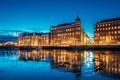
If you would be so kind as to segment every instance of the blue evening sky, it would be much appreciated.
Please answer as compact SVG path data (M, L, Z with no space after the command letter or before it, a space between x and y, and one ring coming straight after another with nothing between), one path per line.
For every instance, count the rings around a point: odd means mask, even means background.
M75 21L77 14L76 15L76 10L79 10L79 16L81 20L82 24L83 29L84 27L85 32L89 34L91 36L93 36L94 32L94 30L93 28L95 23L100 21L100 20L112 18L120 17L120 0L0 0L0 35L10 34L15 35L15 32L22 32L26 31L31 32L48 32L50 31L50 27L56 25L63 23L67 23Z

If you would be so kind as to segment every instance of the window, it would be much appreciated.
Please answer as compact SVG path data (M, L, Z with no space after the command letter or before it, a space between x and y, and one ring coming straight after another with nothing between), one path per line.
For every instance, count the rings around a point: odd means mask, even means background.
M110 38L113 39L113 36Z
M106 25L107 27L107 24Z
M113 35L113 30L112 33Z
M120 21L117 23L120 24Z
M96 26L99 27L99 25Z
M118 34L120 34L120 31L118 31Z
M104 35L103 38L104 39L105 39Z
M120 29L120 26L118 26L118 29Z
M106 29L107 31L107 28Z
M113 30L113 27L112 28Z

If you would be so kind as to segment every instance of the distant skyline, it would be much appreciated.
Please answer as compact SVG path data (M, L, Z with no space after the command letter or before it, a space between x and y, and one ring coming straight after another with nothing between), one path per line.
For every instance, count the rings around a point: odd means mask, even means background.
M17 33L24 32L48 32L50 31L50 27L53 26L64 23L74 22L77 16L76 10L80 11L79 12L79 16L81 20L82 26L87 34L93 37L94 33L94 25L95 23L105 19L120 17L120 0L0 0L0 35L14 35L15 37L16 33L14 32L19 32ZM13 32L13 34L10 33Z

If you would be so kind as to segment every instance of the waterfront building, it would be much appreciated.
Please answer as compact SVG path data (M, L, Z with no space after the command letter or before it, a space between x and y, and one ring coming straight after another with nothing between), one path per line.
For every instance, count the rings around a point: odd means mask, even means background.
M18 46L31 46L31 37L32 33L22 33L20 34L19 35L18 42Z
M39 45L44 46L49 46L50 42L50 41L49 37L50 39L49 35L51 34L47 33L43 33L40 37L40 39L39 43L40 41Z
M49 33L21 33L20 35L19 33L18 46L48 46L49 44Z
M120 18L115 18L113 19L103 20L99 22L94 25L94 43L97 44L120 44Z
M84 31L82 27L81 26L81 22L78 16L76 20L74 21L76 22L62 24L55 26L51 26L50 33L50 45L60 46L61 44L61 46L72 45L82 45L87 44L87 40L91 40L87 38L89 38L85 32Z

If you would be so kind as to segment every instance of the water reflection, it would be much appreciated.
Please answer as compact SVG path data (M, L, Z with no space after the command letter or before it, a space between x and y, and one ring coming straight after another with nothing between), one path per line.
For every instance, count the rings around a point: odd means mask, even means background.
M34 79L38 80L43 79L53 80L54 79L58 80L59 78L59 77L64 80L77 80L75 79L82 80L97 80L116 80L120 79L120 52L104 51L77 51L59 50L33 50L29 51L21 50L23 51L18 50L20 51L0 51L0 65L3 64L0 67L0 74L5 72L3 71L8 69L10 65L6 65L7 63L5 65L4 61L7 61L12 60L13 63L11 64L17 64L18 66L13 68L16 68L16 72L20 72L21 66L19 66L23 64L23 72L25 73L29 73L29 75L27 76L20 76L16 75L17 74L13 72L14 75L18 76L16 77L18 78L22 77L23 79L23 80L27 77L32 75L30 74L34 72L38 74L39 76L34 76ZM6 78L4 79L5 76L0 76L0 79L6 80ZM45 78L45 76L48 76L52 78ZM47 63L47 66L41 67L40 66L46 65ZM33 80L32 78L28 78L27 79L32 80ZM46 74L46 69L47 71L47 72L49 75ZM55 76L52 76L56 74L59 74ZM56 71L54 73L54 70L58 70ZM41 62L45 62L46 63L41 63ZM65 73L60 73L60 72L64 72ZM45 70L45 74L43 73ZM16 79L12 79L10 80L14 80ZM12 73L12 71L9 72ZM41 74L43 76L40 76ZM8 73L4 74L5 75ZM36 69L37 67L37 71ZM44 75L44 79L43 77ZM21 62L22 61L24 62ZM36 63L37 62L39 63ZM11 67L10 68L11 70ZM22 73L22 70L21 71ZM34 71L31 71L32 70ZM71 73L73 74L70 74Z
M81 61L81 54L79 52L75 51L58 50L54 50L50 51L46 50L35 50L31 51L18 51L19 59L22 60L26 61L30 60L38 61L40 60L41 62L41 60L46 62L50 62L51 67L52 69L56 69L64 71L69 71L75 73L76 75L80 75Z
M69 71L75 73L76 75L80 75L81 71L80 69L81 67L81 54L77 54L79 53L77 51L73 51L59 50L53 50L55 51L50 51L51 61L51 66L54 70L54 68L64 71Z
M112 78L112 76L120 78L120 52L112 52L108 51L104 52L104 51L99 52L101 51L97 51L93 54L95 55L95 60L94 58L95 62L94 60L95 64L95 72L99 73L105 76L111 76Z

